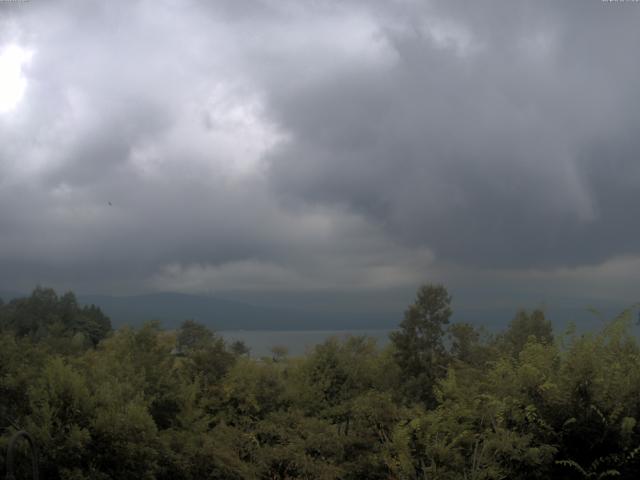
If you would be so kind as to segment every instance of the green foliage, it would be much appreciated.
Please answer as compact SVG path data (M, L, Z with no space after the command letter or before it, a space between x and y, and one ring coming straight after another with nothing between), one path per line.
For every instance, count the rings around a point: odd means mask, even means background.
M498 341L505 350L516 356L522 350L530 337L534 337L537 341L548 344L553 343L554 339L552 326L550 321L546 319L543 311L538 309L530 313L523 310L519 311L510 323L506 332L500 336Z
M48 344L54 351L61 353L69 353L84 349L90 346L94 347L111 332L111 323L109 318L103 314L101 310L94 305L80 307L73 292L68 292L59 297L52 289L37 287L29 297L15 299L6 304L0 304L0 329L12 332L16 337L27 338Z
M205 348L210 345L214 338L213 333L205 326L192 320L185 320L182 324L178 331L176 345L181 354L194 350Z
M241 340L236 340L231 344L230 349L233 354L237 356L241 356L246 355L247 357L250 353L250 350L246 344Z
M491 338L467 323L448 325L451 298L442 286L423 286L388 348L381 349L367 337L330 338L303 357L293 357L277 350L272 358L251 359L245 345L230 345L203 325L188 320L176 331L164 331L157 322L91 337L89 317L99 324L97 310L78 308L72 293L59 297L48 289L36 289L31 298L0 305L0 462L11 433L23 427L33 434L42 453L42 478L87 480L130 479L184 480L209 479L399 479L574 479L637 478L640 473L640 346L631 331L631 314L627 311L598 331L580 335L570 332L557 339L542 312L519 312L506 331Z
M449 323L449 319L452 313L451 306L451 297L443 285L424 285L418 290L415 302L405 312L404 320L400 324L400 330L391 334L390 338L395 347L395 357L405 379L405 387L409 400L419 400L430 406L435 405L434 388L438 379L443 377L446 371L446 363L447 359L443 341L444 333L444 326Z
M287 347L285 346L280 345L276 345L271 348L272 357L273 361L277 361L276 362L284 360L287 356L289 352Z

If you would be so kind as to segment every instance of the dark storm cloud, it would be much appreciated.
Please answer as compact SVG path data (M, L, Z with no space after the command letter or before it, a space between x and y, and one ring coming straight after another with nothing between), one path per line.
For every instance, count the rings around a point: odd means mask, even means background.
M19 7L0 4L0 49L11 42L32 50L33 59L22 67L29 87L17 110L0 116L0 288L28 288L38 282L91 291L266 289L380 289L463 275L464 269L503 269L523 280L535 266L564 279L563 266L580 267L639 254L637 218L640 214L637 89L640 66L635 55L640 7L592 2L459 3L455 2L306 2L254 0L250 2L28 2ZM621 270L615 262L602 271Z
M633 25L640 19L640 9L611 7L599 2L522 3L459 9L443 2L416 14L405 24L379 25L396 56L392 62L374 69L344 67L326 79L272 96L279 119L293 131L293 140L273 156L273 180L280 190L311 202L343 202L384 225L393 234L412 244L429 245L438 257L462 264L513 267L576 265L600 262L614 255L638 254L640 229L634 220L640 213L640 189L638 185L638 84L640 68L633 51L640 37Z

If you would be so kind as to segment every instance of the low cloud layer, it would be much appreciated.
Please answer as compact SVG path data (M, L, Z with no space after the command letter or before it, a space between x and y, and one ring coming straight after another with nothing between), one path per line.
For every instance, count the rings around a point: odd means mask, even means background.
M398 1L296 2L291 1L211 2L134 1L128 2L0 2L0 55L12 49L23 57L0 64L0 89L10 97L0 115L0 289L27 289L38 283L87 292L126 293L160 290L215 293L231 291L328 291L381 292L438 280L460 285L490 283L497 290L541 290L565 289L567 294L633 298L640 255L640 137L638 133L640 67L635 50L640 42L640 6L632 2L555 2L479 3ZM10 93L23 81L23 94Z

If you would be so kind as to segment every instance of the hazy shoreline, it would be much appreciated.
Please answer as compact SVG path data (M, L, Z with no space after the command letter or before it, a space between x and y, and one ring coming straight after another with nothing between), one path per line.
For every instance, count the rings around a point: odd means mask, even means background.
M333 336L341 338L348 336L366 336L374 338L380 347L388 342L388 335L393 329L345 329L343 330L224 330L216 332L228 341L242 340L249 348L251 357L260 357L270 355L271 348L276 345L286 347L291 355L302 355L314 346Z

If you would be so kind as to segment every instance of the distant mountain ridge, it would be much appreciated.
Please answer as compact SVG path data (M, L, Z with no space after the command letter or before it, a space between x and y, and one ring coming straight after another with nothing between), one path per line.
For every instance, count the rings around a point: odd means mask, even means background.
M386 315L373 312L356 314L349 313L328 315L323 312L311 310L256 305L213 297L174 293L157 293L122 297L98 295L78 295L79 302L85 304L94 304L100 307L112 320L114 327L125 325L138 325L148 320L160 320L164 328L176 328L184 319L192 319L217 330L307 330L321 328L335 329L346 328L383 328L393 324L393 320Z
M126 296L120 296L89 294L75 294L81 305L95 304L111 319L114 329L124 325L139 326L150 320L159 320L164 328L175 328L181 324L183 320L190 319L200 322L215 330L270 330L365 329L390 328L396 325L401 314L394 315L387 312L336 312L329 313L312 308L288 307L256 305L240 301L224 299L218 297L167 292ZM28 296L30 293L10 292L0 292L0 298L6 302L16 298Z
M316 308L268 306L210 296L175 293L155 293L130 296L118 296L77 294L78 301L83 305L96 304L111 319L114 329L124 325L139 326L149 320L159 320L164 328L176 328L183 320L190 319L200 322L215 330L343 330L392 329L397 327L403 317L404 309L382 311L375 309L321 311ZM561 333L570 321L575 321L579 329L597 329L604 319L612 318L630 305L596 304L602 318L588 311L590 304L586 299L582 307L578 301L570 305L548 306L544 308L557 333ZM519 307L503 306L477 308L456 306L454 301L452 322L466 322L485 327L490 331L500 330L514 317ZM0 292L0 296L5 302L28 294L13 292Z
M97 304L112 320L114 327L125 325L139 325L148 320L160 320L165 328L176 328L184 319L192 319L207 325L215 330L314 330L387 329L397 327L403 317L404 310L395 312L371 310L326 312L311 308L271 306L258 305L216 297L175 293L155 293L132 296L78 295L81 304ZM589 312L589 304L586 300L583 306L574 305L566 306L557 305L545 307L545 311L559 333L572 320L581 328L597 328L604 320L612 318L628 306L605 304L595 305L600 315ZM452 322L469 322L476 325L483 325L490 330L501 329L514 317L519 308L508 306L478 308L458 307L454 304Z

